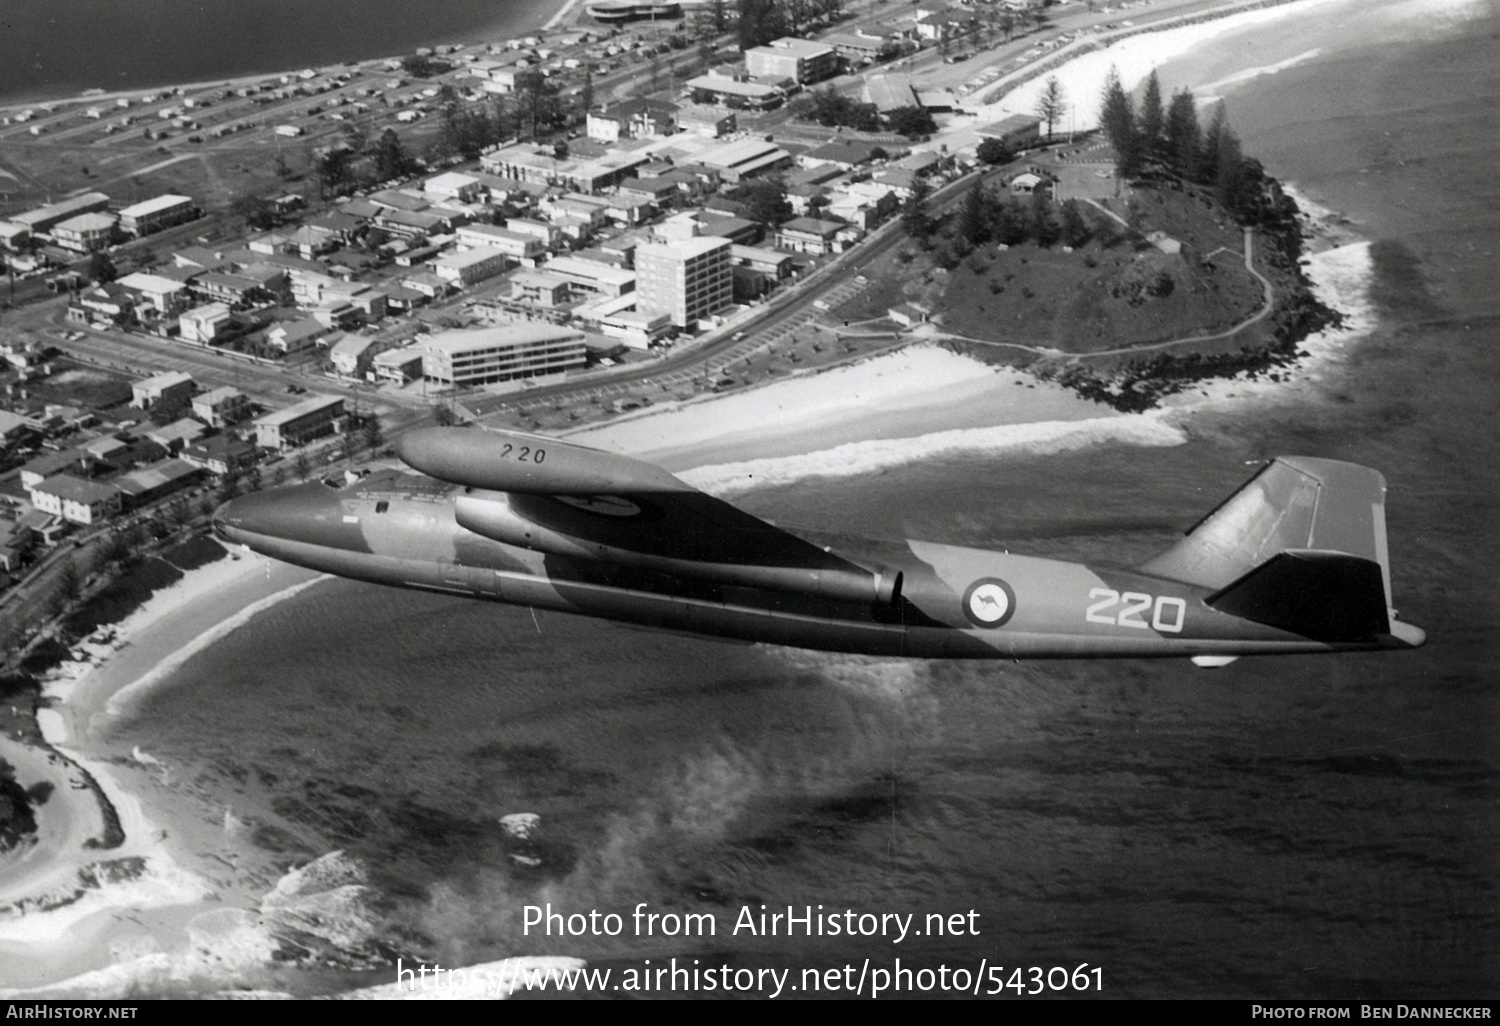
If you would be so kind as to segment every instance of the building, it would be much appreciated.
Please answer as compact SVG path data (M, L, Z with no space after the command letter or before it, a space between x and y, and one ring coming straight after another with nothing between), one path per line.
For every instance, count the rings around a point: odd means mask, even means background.
M144 437L169 452L174 454L190 443L202 437L208 431L203 424L190 417L183 417L166 425L150 428L144 432Z
M95 212L77 215L55 225L52 232L55 242L60 246L82 253L89 253L104 249L111 245L114 239L117 218L113 214Z
M329 351L331 362L336 372L347 377L359 377L367 370L372 355L371 350L376 343L374 337L363 335L347 335L332 346Z
M192 397L197 387L188 372L174 371L159 374L132 384L132 408L149 409L161 403L185 402Z
M773 80L789 79L801 85L818 82L836 75L839 70L839 58L835 49L823 43L792 37L786 37L772 41L769 45L755 47L744 52L747 68L752 77Z
M317 396L287 408L257 418L254 423L258 444L264 448L279 451L298 446L341 430L347 419L344 407L344 398L337 396Z
M371 367L376 379L402 385L414 380L421 375L422 363L422 354L419 348L414 345L400 348L389 349L375 355L371 361Z
M199 213L190 197L167 194L124 208L119 215L119 228L125 234L137 238L152 234L195 219Z
M160 314L174 313L185 304L189 295L189 288L185 283L159 275L143 272L136 272L118 279L116 284L138 296L141 302L148 304Z
M778 250L738 245L733 245L731 249L731 259L734 265L746 267L759 272L773 275L778 279L788 278L794 270L793 257L789 254Z
M681 328L691 327L730 304L733 296L733 278L731 266L731 240L722 237L704 236L639 246L635 254L638 299L637 308L641 313L668 313L672 323Z
M710 106L691 104L678 109L677 124L681 130L710 138L718 138L731 134L736 130L737 120L733 111L726 111Z
M192 415L213 428L223 428L245 419L250 413L250 398L231 386L222 386L196 396L192 400Z
M452 201L462 203L470 203L478 200L484 190L477 178L457 172L447 172L429 179L424 183L423 190L427 195L437 201Z
M424 378L434 383L458 386L473 386L554 373L586 364L586 351L583 333L573 329L538 323L520 323L485 329L452 331L439 334L422 345Z
M471 285L503 273L511 264L511 260L503 251L484 246L444 256L432 264L435 275L461 287Z
M281 352L289 354L297 352L313 347L318 339L329 332L331 328L314 318L306 318L296 321L276 323L266 334L267 343Z
M897 51L896 45L883 37L852 33L837 33L822 37L821 42L832 47L840 55L852 62L872 62Z
M1039 118L1027 115L1012 115L997 121L981 126L975 130L980 139L996 139L1012 150L1040 145L1040 127L1043 121Z
M576 257L556 257L543 266L545 271L569 281L575 289L602 296L618 297L636 289L636 272L624 269L608 264Z
M733 109L769 110L780 106L786 96L780 88L758 82L744 81L725 75L710 73L692 79L687 82L690 96L695 104L719 104Z
M697 158L700 163L717 171L725 181L734 182L765 172L788 166L792 163L791 154L763 138L744 138L714 146L700 153Z
M208 344L217 340L223 332L232 325L232 314L228 305L221 302L207 304L187 311L179 316L179 334L184 341Z
M135 508L153 501L194 483L201 475L201 469L190 462L174 458L122 475L110 482L120 495L126 508Z
M105 193L91 192L64 201L10 216L8 221L25 227L31 235L47 233L57 224L78 215L106 211L110 199Z
M487 247L500 252L516 261L532 261L546 252L546 243L535 235L493 225L480 224L460 227L456 233L459 245L469 247Z
M67 474L59 474L29 487L28 492L32 505L38 510L74 523L86 525L97 523L118 512L121 506L121 494L114 488Z
M800 216L789 221L779 227L776 234L776 246L793 252L817 255L825 255L835 251L837 233L846 226L842 223Z
M516 301L549 308L564 305L570 301L572 292L571 283L567 278L543 271L522 270L511 276L511 298Z
M646 152L614 150L592 160L558 157L553 147L534 144L516 143L493 149L481 155L481 166L485 173L542 185L562 186L581 193L593 194L610 187L630 176L635 169L651 159Z
M221 434L204 439L189 446L183 451L180 458L193 466L207 470L211 474L222 477L254 464L258 450L252 442Z
M908 75L898 74L871 74L865 78L862 92L864 102L874 104L882 115L897 109L918 105L917 96Z
M678 104L644 98L632 98L588 112L586 125L588 138L605 143L613 143L622 138L636 138L669 135L675 130Z

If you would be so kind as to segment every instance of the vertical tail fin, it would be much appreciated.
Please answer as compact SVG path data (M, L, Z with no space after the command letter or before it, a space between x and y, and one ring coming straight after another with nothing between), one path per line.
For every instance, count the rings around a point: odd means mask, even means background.
M1196 525L1179 542L1136 568L1145 573L1216 589L1206 602L1221 611L1313 637L1342 640L1391 633L1391 591L1384 513L1385 480L1377 471L1350 463L1303 457L1278 457Z

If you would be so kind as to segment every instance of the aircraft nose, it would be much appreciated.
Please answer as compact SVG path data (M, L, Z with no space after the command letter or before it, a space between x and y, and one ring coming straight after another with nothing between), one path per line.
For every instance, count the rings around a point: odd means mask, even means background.
M246 494L221 505L213 515L214 528L219 537L232 543L246 544L255 549L264 550L266 545L275 541L296 542L350 549L364 548L356 516L344 516L340 495L319 482Z

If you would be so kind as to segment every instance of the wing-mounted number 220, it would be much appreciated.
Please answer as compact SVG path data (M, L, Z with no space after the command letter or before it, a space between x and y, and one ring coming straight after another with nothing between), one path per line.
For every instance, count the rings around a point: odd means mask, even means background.
M1091 623L1156 630L1169 633L1180 633L1185 625L1186 600L1170 596L1155 596L1138 592L1119 592L1113 589L1096 588L1090 590L1089 597L1092 601L1085 611L1085 620Z

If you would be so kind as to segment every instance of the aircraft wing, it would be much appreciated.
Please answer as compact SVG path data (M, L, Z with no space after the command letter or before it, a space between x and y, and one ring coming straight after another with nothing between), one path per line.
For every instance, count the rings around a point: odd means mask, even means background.
M495 541L556 555L593 560L722 582L860 602L893 602L899 597L901 577L887 570L861 566L695 489L654 464L554 439L503 430L464 428L428 428L407 433L396 443L399 456L416 470L467 489L454 501L458 524Z

